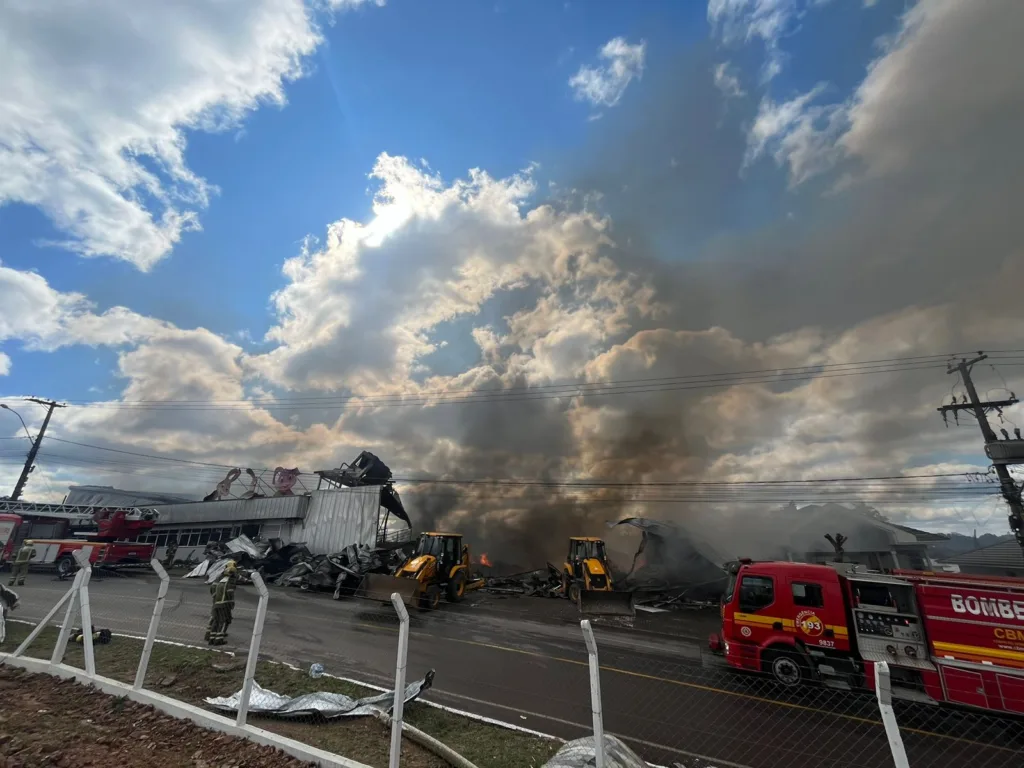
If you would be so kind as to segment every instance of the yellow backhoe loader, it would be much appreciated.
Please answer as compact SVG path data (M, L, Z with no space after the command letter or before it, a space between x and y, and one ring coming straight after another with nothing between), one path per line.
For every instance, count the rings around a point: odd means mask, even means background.
M581 614L590 615L635 616L634 593L614 590L604 543L601 539L590 537L571 537L569 541L569 551L562 569L562 592L577 605Z
M357 595L381 602L390 602L392 593L398 593L408 607L416 607L422 610L432 610L438 607L443 595L451 602L457 602L464 598L466 592L484 586L483 578L473 578L470 572L470 555L468 546L462 544L462 535L449 533L428 532L421 534L413 555L392 574L366 574Z

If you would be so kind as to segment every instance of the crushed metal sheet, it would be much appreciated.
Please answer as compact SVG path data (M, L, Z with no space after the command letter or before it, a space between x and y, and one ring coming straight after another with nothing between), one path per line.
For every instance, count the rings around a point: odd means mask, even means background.
M594 736L588 736L565 743L551 759L542 766L542 768L592 768L596 763L596 742ZM650 768L649 764L642 759L617 737L605 734L604 738L605 752L605 760L604 764L606 768Z
M285 696L263 688L253 681L248 713L292 719L318 714L327 719L366 716L381 710L389 713L394 705L394 691L389 691L373 696L355 699L340 693L320 692L304 694L294 697ZM423 678L406 686L404 699L405 703L411 702L431 687L435 672L430 669ZM205 698L206 704L212 708L227 712L237 712L241 696L240 691L232 696Z

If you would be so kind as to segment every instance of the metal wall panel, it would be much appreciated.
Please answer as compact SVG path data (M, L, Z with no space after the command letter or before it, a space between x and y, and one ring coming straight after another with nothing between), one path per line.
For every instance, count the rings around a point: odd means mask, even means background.
M306 495L297 495L251 499L237 499L179 504L164 504L154 506L160 513L159 524L162 526L198 523L302 519L306 516L310 497Z
M336 552L351 544L363 544L372 548L376 543L377 523L379 510L380 486L370 486L314 491L310 494L310 501L304 521L292 526L290 540L294 542L304 542L313 554L328 554Z

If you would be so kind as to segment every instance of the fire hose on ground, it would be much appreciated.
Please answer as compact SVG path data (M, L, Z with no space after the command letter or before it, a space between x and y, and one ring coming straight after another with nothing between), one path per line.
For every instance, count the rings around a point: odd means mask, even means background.
M455 768L478 768L474 764L446 745L411 725L403 720L402 725L402 732L413 741L447 762ZM393 720L389 714L381 710L376 710L373 715L390 728Z

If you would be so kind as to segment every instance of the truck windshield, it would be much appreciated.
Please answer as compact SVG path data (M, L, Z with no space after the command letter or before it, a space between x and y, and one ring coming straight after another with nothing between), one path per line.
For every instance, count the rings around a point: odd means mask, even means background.
M416 555L431 555L435 557L440 557L442 553L443 543L443 539L439 537L433 537L424 535L420 537L416 550Z
M597 541L578 541L576 544L576 555L582 559L598 559L603 561L605 558L605 550L603 542Z

